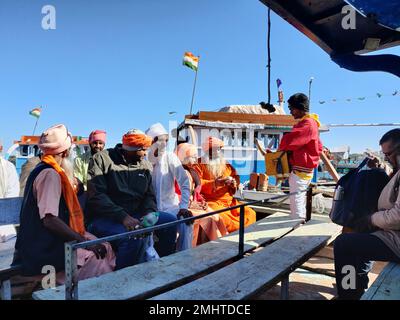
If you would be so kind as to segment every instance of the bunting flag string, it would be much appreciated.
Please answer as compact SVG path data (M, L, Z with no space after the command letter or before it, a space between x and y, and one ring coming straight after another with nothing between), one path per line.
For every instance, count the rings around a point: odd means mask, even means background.
M352 98L346 98L342 99L334 98L326 100L320 100L318 101L321 105L329 103L346 102L361 101L365 101L366 99L375 98L380 99L383 97L389 97L400 96L400 92L397 90L396 90L391 93L385 94L378 92L373 96L363 96Z

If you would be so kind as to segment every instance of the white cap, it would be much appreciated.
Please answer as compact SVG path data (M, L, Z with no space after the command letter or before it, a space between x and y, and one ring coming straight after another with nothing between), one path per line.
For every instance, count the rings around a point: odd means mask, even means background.
M153 124L146 132L146 135L150 136L153 139L162 135L168 135L168 133L161 123L155 123L157 124Z

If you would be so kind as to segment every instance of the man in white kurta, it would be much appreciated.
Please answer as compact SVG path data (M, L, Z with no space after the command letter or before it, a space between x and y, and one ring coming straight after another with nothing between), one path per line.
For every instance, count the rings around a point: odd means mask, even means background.
M15 167L12 163L5 159L0 155L0 198L6 198L19 197L19 188L20 188L18 175ZM4 146L0 145L0 153L2 152L3 147Z
M192 213L188 210L190 198L190 184L186 173L179 159L174 153L166 151L168 140L168 133L160 123L151 126L145 133L153 139L153 143L148 152L148 159L153 165L153 172L152 172L154 192L156 193L157 205L159 211L176 214L178 218L192 217ZM178 228L177 251L185 250L192 247L192 243L193 225L180 224ZM175 188L175 183L177 183L181 192L181 199L177 194Z

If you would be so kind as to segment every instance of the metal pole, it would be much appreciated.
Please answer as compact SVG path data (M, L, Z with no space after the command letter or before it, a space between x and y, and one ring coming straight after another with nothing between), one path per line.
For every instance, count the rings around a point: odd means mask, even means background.
M306 198L306 222L310 221L311 220L312 212L312 201L313 189L313 185L310 185L307 191Z
M32 136L33 135L34 137L37 128L38 122L40 117L38 117L35 124L33 132Z
M239 258L243 258L244 254L244 237L245 221L244 223L245 215L245 207L244 205L240 207L240 217L239 236Z
M311 107L311 89L312 83L314 79L312 76L309 81L309 94L308 99L309 97L309 103Z
M283 300L288 300L289 298L289 275L287 275L282 279L281 284L281 290L280 299Z
M197 67L195 74L195 78L194 83L192 95L190 111L190 115L192 115L192 112L194 100L195 93L197 81L198 70L199 66L200 56L198 57L199 59Z
M268 70L268 78L267 82L268 90L268 103L270 106L271 100L271 50L270 46L271 38L271 9L272 8L268 7L268 24L267 43L268 62L267 66Z
M208 213L188 218L181 219L173 222L169 222L164 224L156 225L155 226L128 232L105 237L74 244L72 245L75 250L81 248L86 248L90 246L106 242L110 242L115 240L138 236L142 234L149 233L169 227L172 227L181 224L194 221L228 211L236 209L240 209L240 207L245 206L254 205L260 203L266 204L270 201L285 198L297 194L302 193L307 191L307 189L293 193L280 195L261 200L253 200L246 203L238 205Z
M12 295L11 284L10 280L5 280L0 282L0 296L1 300L5 301L6 300L12 300Z
M76 278L77 264L77 251L72 246L77 242L70 242L65 244L65 300L78 300L78 283Z

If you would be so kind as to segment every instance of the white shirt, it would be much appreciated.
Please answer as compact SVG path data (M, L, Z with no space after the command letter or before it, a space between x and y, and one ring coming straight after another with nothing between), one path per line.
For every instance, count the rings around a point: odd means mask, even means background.
M190 184L186 173L179 159L174 153L166 152L159 158L155 164L153 161L153 170L152 174L153 180L153 186L156 196L158 210L161 211L173 213L178 213L179 209L188 209L190 197ZM181 200L179 203L179 198L175 191L175 179L177 182L181 191Z
M20 188L18 175L15 166L10 162L0 157L0 198L6 198L19 197L19 190Z

